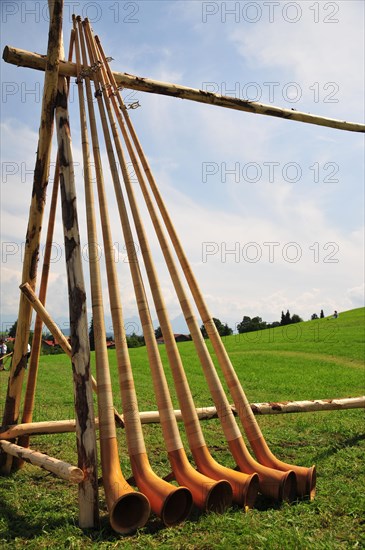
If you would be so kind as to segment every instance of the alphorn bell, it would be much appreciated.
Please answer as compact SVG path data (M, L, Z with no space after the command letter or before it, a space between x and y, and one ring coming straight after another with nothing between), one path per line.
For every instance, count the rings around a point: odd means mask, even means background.
M124 116L149 184L159 209L167 230L201 317L203 321L217 357L224 376L234 401L237 411L257 460L266 467L285 472L294 472L297 478L297 496L313 499L315 494L316 474L315 466L308 468L287 464L277 459L269 449L251 409L249 403L224 347L213 320L187 258L154 178L126 109L122 108L122 112ZM238 440L230 444L230 449L238 465L243 451L242 441ZM118 91L113 89L118 95Z
M76 23L74 18L76 61L79 71L77 80L79 101L82 142L85 194L89 256L89 262L92 308L94 324L94 332L96 367L96 372L98 387L97 397L99 417L99 430L101 461L104 490L112 528L119 533L129 533L146 524L150 514L150 505L146 496L141 493L137 493L126 481L120 469L114 415L114 410L106 340L101 280L98 253L98 247L89 145L84 101L83 86L80 76L81 71L79 39L76 30Z
M174 382L190 447L198 470L212 479L226 479L231 483L233 490L233 498L235 502L245 507L252 507L256 499L259 481L257 474L253 471L248 475L222 466L213 459L206 445L185 372L168 317L157 275L153 262L146 233L144 229L134 193L129 180L125 180L125 183L143 257L159 321L166 346L170 366L173 374ZM138 180L142 177L137 161L128 136L123 125L120 112L114 95L110 93L110 98L122 130L124 139L136 173ZM105 69L107 61L97 36L95 38L103 63L101 67L103 79L103 89L107 91L111 89L110 82ZM164 249L163 243L160 239L161 248ZM115 121L112 126L116 132Z
M110 78L113 82L115 97L111 91L110 95L137 177L176 291L187 323L195 345L228 442L236 451L234 457L242 471L259 477L261 492L278 500L292 500L295 495L295 475L291 472L283 473L264 467L251 458L242 437L204 341L178 272L169 246L146 185L115 99L117 97L121 111L128 116L98 37L95 37L103 63L109 77L107 88L110 89ZM151 286L157 287L157 297L156 310L160 314L159 319L175 380L175 385L186 426L193 455L199 469L204 473L214 478L222 476L225 469L225 476L233 485L235 501L244 504L252 503L253 488L248 480L239 479L237 472L227 469L212 461L201 434L200 443L196 438L196 433L201 432L196 412L171 328L168 323L161 293L158 289L157 279L151 259L149 259L147 270L153 280ZM132 187L127 187L133 212L136 217L136 224L141 234L139 239L142 252L148 257L150 254L136 204ZM245 502L245 489L250 498Z
M194 502L199 507L205 509L219 511L223 510L230 505L232 498L232 488L227 480L214 481L196 471L191 465L188 460L183 446L174 414L170 395L156 341L147 299L140 270L125 202L122 191L102 98L104 98L112 128L112 114L108 96L102 94L102 88L97 82L101 83L102 79L89 23L85 20L86 35L88 40L90 62L93 67L97 68L94 80L109 161L125 240L131 273L147 350L154 388L161 419L161 425L170 462L173 472L179 484L183 484L191 490ZM129 176L119 137L113 133L124 180L130 177Z
M174 486L159 478L153 471L149 462L145 447L133 377L125 334L121 300L113 252L113 242L110 227L108 208L103 175L90 79L86 76L85 81L96 176L102 232L103 234L111 312L115 339L119 379L124 415L124 423L130 459L134 478L138 487L149 499L153 512L157 514L167 526L172 526L186 519L192 508L192 497L190 492L187 488ZM80 18L77 18L84 67L87 64L86 51Z

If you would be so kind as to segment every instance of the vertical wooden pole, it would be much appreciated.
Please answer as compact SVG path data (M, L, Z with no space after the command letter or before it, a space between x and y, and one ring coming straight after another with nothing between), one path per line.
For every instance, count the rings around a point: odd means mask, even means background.
M22 283L28 282L35 289L39 252L40 240L49 174L49 168L55 104L57 91L58 71L62 37L62 24L63 0L53 0L54 9L50 22L48 41L47 60L42 103L41 121L33 184L26 239L22 275ZM32 310L30 305L26 298L20 292L18 319L13 359L9 379L3 418L4 425L17 423L19 415L21 395L25 368ZM2 453L0 457L0 469L2 473L9 473L12 465L12 458Z
M43 322L38 312L35 321L31 354L29 364L28 376L22 416L22 423L27 423L32 421L39 361L41 347ZM50 267L53 236L57 206L59 183L59 159L57 155L54 177L47 232L42 271L39 293L39 299L43 305L45 305ZM29 434L18 439L18 445L25 447L29 447ZM68 61L72 60L74 37L74 32L72 29L69 48ZM14 459L19 461L19 466L21 463L21 459ZM70 79L68 77L68 84Z
M84 472L85 480L79 484L79 523L82 528L94 527L99 521L98 502L97 451L96 445L95 426L90 368L90 353L86 307L86 296L82 265L80 238L76 200L76 193L67 100L67 82L65 77L59 77L56 105L56 125L60 171L60 181L63 225L64 233L69 302L70 327L72 355L72 366L74 385L76 421L76 430L78 457L78 466Z

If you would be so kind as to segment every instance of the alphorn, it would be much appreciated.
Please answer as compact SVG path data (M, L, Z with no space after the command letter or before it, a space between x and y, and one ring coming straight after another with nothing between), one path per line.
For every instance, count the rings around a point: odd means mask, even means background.
M169 319L151 254L146 233L144 229L134 193L130 181L126 179L125 184L138 237L159 321L165 342L170 366L173 374L174 382L190 447L198 470L212 479L226 479L232 484L234 501L241 505L251 507L255 501L258 489L258 477L255 470L251 470L250 475L244 474L225 467L216 462L210 454L205 441L194 404L191 392L177 347ZM122 133L138 179L140 179L141 174L127 134ZM107 74L103 70L106 66L102 64L103 77L103 89L107 92L110 88ZM110 93L110 98L120 123L120 112L114 96ZM95 39L105 64L106 59L103 53L100 42L96 36ZM117 132L115 121L111 119L111 125L116 140Z
M188 461L182 442L174 414L170 395L156 341L147 299L140 270L127 211L121 187L103 102L103 96L101 87L97 82L102 80L99 67L95 73L94 81L106 145L119 212L126 245L132 279L145 340L156 398L161 417L161 425L170 462L173 472L178 483L184 485L190 489L195 503L198 507L205 509L219 511L223 510L230 505L232 498L232 488L227 480L214 481L196 471ZM89 54L91 65L97 67L90 27L85 20L86 35L88 39ZM121 164L124 181L129 175L124 158ZM111 114L111 106L104 95L106 110ZM122 159L123 151L116 140L116 146L120 153Z
M149 93L155 93L169 96L246 112L270 116L301 122L354 132L365 132L365 125L361 123L350 122L321 116L243 99L226 96L220 94L192 88L178 84L159 81L126 73L113 72L118 87L127 88ZM46 63L46 56L6 45L3 52L3 61L19 66L40 70L44 70ZM77 69L74 63L60 61L60 74L67 76L77 76Z
M241 435L229 404L205 344L188 298L182 284L170 249L149 194L119 111L126 112L123 101L117 89L107 60L97 36L96 37L104 67L108 72L109 79L113 81L114 89L110 95L140 186L174 285L187 323L195 345L212 395L217 409L226 438L230 446L239 450L234 457L242 471L251 475L258 473L261 492L278 500L292 500L295 494L295 475L291 473L281 473L264 467L252 459ZM248 480L240 482L237 472L223 468L211 459L202 434L188 384L168 318L154 268L132 188L127 186L129 196L142 252L146 258L145 262L156 302L156 307L172 370L176 389L183 415L191 449L198 468L204 473L214 478L224 475L233 484L235 500L242 503L246 488L252 496L253 491ZM115 100L114 93L119 103L120 110Z
M126 481L121 471L117 443L112 390L106 341L106 335L100 269L99 265L97 233L88 136L84 101L83 84L79 75L77 81L78 90L83 159L86 213L89 256L89 265L92 307L94 323L94 332L96 367L96 372L98 387L99 435L102 473L104 490L112 528L117 532L123 534L130 533L145 525L150 515L150 505L146 496L141 493L137 493ZM76 61L80 76L81 68L79 38L76 29L76 22L74 17Z
M85 76L85 81L96 176L98 192L101 223L104 241L109 292L114 333L116 337L116 350L124 414L128 449L134 477L138 488L146 495L150 502L152 510L159 515L166 525L174 525L185 519L191 510L192 498L188 489L174 487L158 477L151 469L146 452L141 424L139 418L138 406L125 335L121 303L113 253L113 243L110 228L109 218L99 146L91 86L89 78ZM85 45L80 17L78 20L78 37L81 46L83 65L87 62ZM81 108L84 112L83 102Z
M258 460L263 466L277 470L287 472L295 471L297 479L297 492L299 496L308 496L314 499L316 478L315 467L307 468L287 464L277 459L270 451L250 407L249 403L222 342L209 311L170 217L141 146L126 109L122 110L155 200L159 208L161 215L183 271L212 344L235 404L237 412L243 425L251 446ZM230 449L237 462L243 451L241 439L230 441Z

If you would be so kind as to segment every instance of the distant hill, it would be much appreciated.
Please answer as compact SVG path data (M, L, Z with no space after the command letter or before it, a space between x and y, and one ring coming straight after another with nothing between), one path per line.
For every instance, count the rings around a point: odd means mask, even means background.
M359 308L339 313L337 320L330 316L320 319L306 321L299 323L253 332L224 337L223 340L229 354L248 351L286 352L295 353L321 354L331 356L341 357L361 363L365 366L365 308Z

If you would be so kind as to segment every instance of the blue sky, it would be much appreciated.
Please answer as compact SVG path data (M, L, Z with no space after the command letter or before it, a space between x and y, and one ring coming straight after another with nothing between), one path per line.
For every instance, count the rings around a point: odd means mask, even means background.
M323 308L326 314L362 306L364 297L364 135L229 110L156 95L123 90L127 103L138 99L142 106L131 115L172 217L213 315L233 327L244 315L259 316L268 321L278 320L287 308L306 319ZM115 70L191 86L335 118L361 122L364 117L364 5L362 1L312 2L267 2L133 1L71 2L65 1L64 41L67 49L73 11L90 19ZM25 236L39 126L43 73L14 67L1 62L1 174L1 312L3 323L17 317L22 245ZM2 1L1 6L1 44L46 53L48 28L46 1ZM58 215L47 307L54 318L63 324L67 316L67 292L61 223ZM137 313L105 153L105 176L110 190L110 207L125 318L133 319ZM82 242L86 245L86 227L76 86L72 81L70 111ZM146 220L164 294L172 319L179 318L180 311L151 228ZM88 285L88 266L85 260L85 278ZM108 298L105 292L106 315L108 319ZM184 329L177 321L174 329Z

